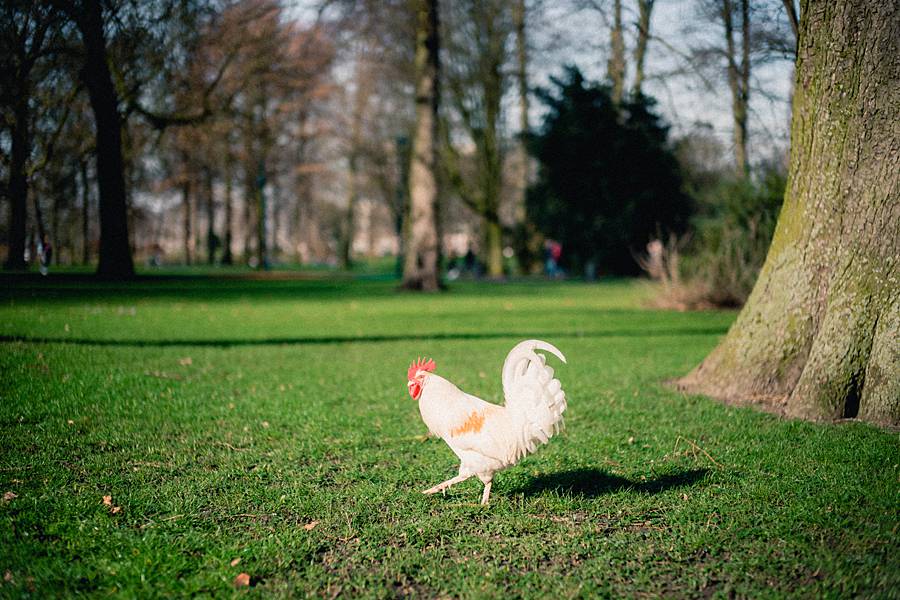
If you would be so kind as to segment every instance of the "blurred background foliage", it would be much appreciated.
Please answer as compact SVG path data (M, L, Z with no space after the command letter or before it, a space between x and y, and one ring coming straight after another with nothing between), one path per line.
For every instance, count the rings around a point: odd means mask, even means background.
M436 223L443 278L569 277L635 276L643 272L663 283L661 301L682 307L742 303L764 258L783 192L796 13L793 4L767 0L592 1L494 0L338 0L283 3L276 0L164 0L150 4L121 0L59 0L48 4L11 0L0 10L0 196L0 256L7 271L98 268L101 275L128 279L135 271L204 265L219 269L332 269L358 273L360 265L378 265L400 276L410 241L413 181L417 48L423 11L436 15L435 147Z

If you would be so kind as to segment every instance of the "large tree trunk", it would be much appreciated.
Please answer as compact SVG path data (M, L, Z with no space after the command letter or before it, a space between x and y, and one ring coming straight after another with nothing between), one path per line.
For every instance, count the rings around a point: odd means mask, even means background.
M11 270L22 270L26 268L24 256L27 232L27 210L28 180L26 168L28 157L31 151L29 128L28 94L20 92L16 105L14 121L11 133L12 138L9 177L6 188L9 205L9 224L8 253L4 268Z
M111 278L130 278L135 274L129 242L123 156L122 151L122 125L119 109L119 99L113 84L108 65L101 4L98 0L86 0L80 12L75 19L82 36L86 52L84 66L82 72L95 118L96 138L97 174L99 191L100 235L100 244L98 276Z
M439 96L438 0L418 0L416 5L417 15L417 44L415 61L416 75L416 122L411 151L412 155L409 179L410 201L410 224L408 231L402 286L408 289L431 291L439 289L438 266L438 247L436 203L438 194L436 172L437 119Z
M782 403L788 415L814 419L853 417L881 424L900 425L900 168L900 66L896 45L900 37L900 4L875 0L850 0L834 2L802 2L792 127L791 165L785 201L769 253L751 297L723 342L680 383L688 390L736 400L761 396Z

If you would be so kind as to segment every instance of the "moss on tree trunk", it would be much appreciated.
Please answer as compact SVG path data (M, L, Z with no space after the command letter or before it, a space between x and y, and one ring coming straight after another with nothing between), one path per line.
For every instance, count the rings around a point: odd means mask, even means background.
M836 3L803 1L802 5L792 126L792 146L789 180L783 207L769 253L748 302L722 343L679 383L684 389L726 399L744 399L762 396L782 403L788 415L813 419L854 417L881 424L900 426L900 183L900 51L900 4L873 0L854 0Z

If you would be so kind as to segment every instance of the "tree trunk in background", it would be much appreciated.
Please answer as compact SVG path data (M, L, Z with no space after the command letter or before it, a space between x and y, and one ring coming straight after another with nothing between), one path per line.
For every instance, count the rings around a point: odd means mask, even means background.
M503 256L502 252L503 246L502 227L496 214L493 218L488 218L484 220L485 257L487 270L487 275L492 278L499 278L503 276Z
M54 265L59 265L59 257L62 250L62 236L60 230L60 208L66 197L71 190L67 188L65 180L58 183L58 188L55 184L53 191L53 200L51 206L51 216L50 230L48 236L51 242L52 253L51 258Z
M799 18L794 4L794 0L783 0L783 4L785 7L786 13L791 26L795 42L796 43L799 33Z
M362 128L370 93L371 75L367 70L367 64L361 55L357 58L356 77L356 88L354 94L350 142L348 185L348 200L343 233L341 241L340 261L343 268L348 269L352 268L352 249L356 226L355 218L359 196L359 171L360 147L362 143ZM363 51L362 55L368 54Z
M264 270L268 270L269 266L269 260L267 234L267 205L265 193L266 177L265 161L261 158L258 165L255 192L256 219L257 229L257 269Z
M119 112L119 100L108 65L101 4L98 0L86 0L83 4L83 11L76 10L75 20L81 33L86 52L82 73L95 117L96 137L97 175L99 189L100 237L100 252L97 274L102 277L120 279L134 277L134 268L129 241L123 155L122 150L122 124Z
M751 296L723 342L680 383L688 390L725 398L769 397L783 402L788 415L814 419L856 418L880 424L900 426L900 201L900 66L895 45L900 37L900 4L875 0L850 0L835 3L806 1L802 3L793 113L790 173L785 201L769 253Z
M750 33L749 0L739 0L741 12L741 56L739 60L734 37L734 6L731 0L722 0L721 10L726 40L727 68L728 80L732 98L733 133L735 160L735 164L739 177L749 178L748 133L749 84L750 74Z
M194 257L194 216L191 183L191 178L190 174L185 173L182 183L183 230L183 244L184 260L186 265L193 265Z
M527 19L525 0L516 0L513 9L513 17L516 40L516 75L520 115L519 124L519 137L516 147L516 192L514 212L514 232L515 248L520 270L524 273L529 273L535 258L530 251L529 246L533 233L527 224L526 196L531 177L531 162L527 146L527 137L530 129L529 120L529 95L527 71L528 60L526 23Z
M436 157L439 84L438 0L417 0L417 33L415 62L416 78L416 121L411 150L412 154L409 179L410 201L410 225L408 231L402 286L408 289L427 291L439 290L440 285L438 275L438 247L436 206L438 193L436 174Z
M90 183L88 175L88 166L87 161L82 159L79 164L81 180L82 212L82 265L88 265L90 261Z
M277 261L281 251L279 240L279 232L281 228L281 216L282 212L281 201L281 190L278 184L278 179L274 177L271 187L271 194L269 203L271 207L270 210L272 221L270 229L272 234L269 246L269 261Z
M232 243L234 210L233 193L233 177L232 173L233 163L230 154L226 160L226 168L224 173L225 181L225 219L223 237L223 246L222 265L233 265Z
M8 270L22 270L26 268L25 257L24 257L27 233L27 210L28 180L26 168L31 146L29 128L28 93L20 93L16 103L14 122L11 128L11 151L9 171L9 179L6 186L7 198L9 202L9 222L8 253L4 268Z
M530 178L529 159L526 143L526 137L529 131L529 95L527 73L526 11L525 0L516 0L513 10L514 25L516 34L516 49L517 53L516 74L520 115L519 125L520 135L517 147L520 157L520 170L518 174L518 185L515 214L515 221L518 226L523 226L526 219L525 196Z
M639 16L637 26L637 39L634 51L635 75L633 83L632 93L635 97L642 93L642 86L644 78L644 66L647 48L650 37L650 26L652 13L654 6L655 0L638 0Z
M487 40L486 67L482 73L483 79L480 84L483 88L485 119L480 141L481 146L480 159L484 162L478 169L482 177L480 184L482 195L481 215L482 219L485 258L487 275L492 278L499 278L504 276L502 254L503 240L500 219L500 204L503 186L503 158L501 137L500 133L504 90L503 79L503 66L505 58L505 38L500 33L497 20L487 21L491 26L487 31L494 31L495 35ZM480 143L476 136L476 144Z
M254 222L256 195L256 187L254 169L252 163L252 155L248 155L245 159L244 164L244 222L243 259L244 263L250 261L253 255L253 243L255 227Z
M352 266L352 247L354 235L356 228L355 215L358 202L358 177L359 179L357 152L353 149L349 161L348 186L348 201L346 210L341 238L341 245L339 255L340 264L343 269L350 269Z
M215 257L218 241L215 232L215 206L213 188L213 174L211 169L207 166L203 167L204 185L204 195L206 208L207 226L207 263L212 266L215 262Z
M625 60L625 50L622 19L622 5L621 0L614 0L614 7L613 24L611 32L611 54L607 65L608 75L612 85L612 98L614 103L620 104L624 97L626 65Z

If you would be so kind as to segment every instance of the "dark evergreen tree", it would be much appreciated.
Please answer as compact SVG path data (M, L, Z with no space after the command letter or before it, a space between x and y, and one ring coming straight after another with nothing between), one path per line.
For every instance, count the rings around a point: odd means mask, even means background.
M640 271L634 256L652 238L661 233L683 231L690 215L691 205L683 191L678 165L668 143L668 128L654 110L655 100L640 94L617 105L611 100L609 87L587 82L576 67L568 67L563 78L553 80L555 91L538 90L538 96L549 109L540 130L531 141L531 151L540 162L539 178L528 194L528 213L544 234L561 242L563 246L563 264L578 271L592 262L600 274L630 275Z

